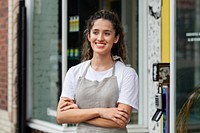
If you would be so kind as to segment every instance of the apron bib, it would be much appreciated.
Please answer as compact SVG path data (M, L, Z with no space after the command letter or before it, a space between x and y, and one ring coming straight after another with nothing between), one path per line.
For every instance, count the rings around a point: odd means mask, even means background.
M107 108L116 107L118 98L119 96L119 92L117 80L116 76L114 76L115 68L115 64L113 67L112 76L104 79L101 81L92 81L85 78L85 76L90 65L90 63L83 74L83 76L79 78L77 85L76 91L76 95L75 97L76 103L79 107L80 109L97 108ZM126 128L122 129L118 128L106 128L94 126L86 123L79 123L77 126L77 133L127 133L127 129Z

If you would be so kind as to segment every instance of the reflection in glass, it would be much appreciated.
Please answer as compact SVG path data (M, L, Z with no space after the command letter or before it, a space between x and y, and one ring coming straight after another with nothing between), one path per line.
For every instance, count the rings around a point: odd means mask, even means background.
M178 114L183 105L189 97L194 89L194 88L200 84L200 22L199 24L200 18L200 1L198 0L191 0L187 1L181 0L177 0L176 3L176 10L177 14L176 19L176 31L177 29L176 36L176 80L176 113ZM193 132L197 130L199 131L200 129L200 113L199 102L195 103L190 109L188 124L188 130L189 132Z
M55 117L58 99L59 94L60 96L61 84L61 45L59 37L59 32L60 34L59 27L59 0L51 1L50 5L48 0L44 0L40 1L34 1L33 26L33 33L32 56L32 111L32 118L46 121L56 123Z

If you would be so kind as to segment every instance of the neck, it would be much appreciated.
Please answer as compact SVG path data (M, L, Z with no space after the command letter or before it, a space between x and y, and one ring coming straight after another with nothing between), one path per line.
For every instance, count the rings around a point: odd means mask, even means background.
M114 63L114 61L111 56L107 57L93 57L91 61L91 66L94 70L99 71L104 71L109 69L113 67Z

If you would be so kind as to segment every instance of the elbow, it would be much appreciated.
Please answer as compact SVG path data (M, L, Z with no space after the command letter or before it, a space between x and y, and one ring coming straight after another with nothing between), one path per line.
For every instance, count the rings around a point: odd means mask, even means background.
M56 119L58 124L63 124L63 120L61 115L57 114Z
M71 119L67 119L65 118L69 116L65 115L62 115L64 114L60 112L61 113L57 113L56 119L58 124L65 124L66 123L71 124L73 122L69 120Z
M58 117L56 117L57 122L58 124L62 124L62 122L60 118Z

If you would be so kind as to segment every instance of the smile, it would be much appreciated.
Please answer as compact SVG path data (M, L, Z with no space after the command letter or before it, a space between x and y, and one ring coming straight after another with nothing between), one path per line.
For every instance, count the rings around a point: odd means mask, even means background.
M107 44L100 42L95 42L95 45L100 46L105 46Z

